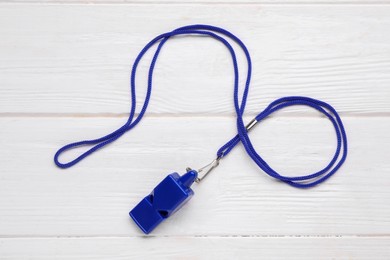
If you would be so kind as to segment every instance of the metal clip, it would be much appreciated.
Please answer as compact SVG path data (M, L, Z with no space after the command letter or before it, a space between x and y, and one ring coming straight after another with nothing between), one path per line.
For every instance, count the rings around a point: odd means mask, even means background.
M198 176L196 180L195 181L196 183L200 183L211 171L219 165L219 161L223 158L222 157L218 157L215 159L210 163L197 170L198 174ZM204 172L205 170L205 172L202 176L198 173ZM187 170L189 169L188 167Z
M198 176L195 181L196 183L200 183L209 173L219 165L219 161L223 158L222 157L218 157L215 159L210 163L203 167L198 170L197 169L198 175ZM249 122L246 126L246 130L249 132L258 122L255 117L254 119ZM198 174L202 172L205 171L205 172L202 176ZM190 169L189 167L185 170L190 171L191 171L191 167Z

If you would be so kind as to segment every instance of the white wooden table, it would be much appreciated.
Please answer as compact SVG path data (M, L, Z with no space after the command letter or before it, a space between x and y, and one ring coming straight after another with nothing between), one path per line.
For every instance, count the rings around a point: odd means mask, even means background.
M390 31L390 1L334 1L249 0L243 3L233 0L213 2L193 0L181 1L72 1L3 1L0 7L0 259L287 259L390 259ZM290 95L303 95L327 101L341 113L349 139L349 156L341 170L326 183L309 190L294 189L269 177L257 168L240 144L202 184L194 186L196 196L184 208L161 225L150 236L145 236L128 218L128 211L166 175L175 171L182 173L187 166L198 168L213 159L216 150L235 134L230 57L222 45L203 37L180 38L167 44L156 67L153 96L146 118L134 130L71 169L63 170L56 168L52 160L54 152L64 144L82 139L98 137L115 129L126 120L129 108L129 72L135 56L147 41L156 35L180 26L195 23L206 23L223 27L238 35L247 45L252 55L254 71L246 118L247 122L275 98ZM280 112L255 128L250 135L257 149L274 168L290 176L310 173L325 166L335 149L335 136L331 124L317 113L302 108ZM138 80L140 97L144 94L149 57L142 63ZM67 153L61 160L69 159L77 153ZM245 72L242 56L241 69Z

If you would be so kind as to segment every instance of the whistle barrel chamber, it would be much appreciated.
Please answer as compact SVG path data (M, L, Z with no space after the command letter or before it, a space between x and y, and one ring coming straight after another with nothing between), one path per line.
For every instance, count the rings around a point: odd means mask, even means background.
M148 196L147 196L132 209L129 214L134 221L145 234L148 234L164 220L181 208L194 194L193 190L190 187L198 177L198 173L194 170L190 170L182 176L177 173L170 174L160 182Z

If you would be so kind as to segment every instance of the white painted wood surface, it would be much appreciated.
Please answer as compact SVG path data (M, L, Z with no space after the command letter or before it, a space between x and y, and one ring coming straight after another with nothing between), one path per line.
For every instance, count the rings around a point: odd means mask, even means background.
M326 100L344 114L369 113L390 113L389 95L390 75L390 35L387 31L390 26L390 6L312 5L265 6L259 5L227 5L211 7L207 5L90 5L3 5L0 11L0 24L9 24L0 28L1 79L3 83L0 92L0 108L2 112L12 113L77 114L127 114L129 107L129 73L133 59L143 46L156 35L182 25L197 23L209 23L223 26L240 36L252 53L254 73L247 113L255 114L276 98L288 95L304 95ZM231 59L222 45L210 39L194 37L170 42L162 52L160 61L156 67L154 91L148 114L172 114L233 115L232 102L232 70ZM144 61L138 77L140 97L144 95L148 60Z
M389 3L389 0L345 0L341 1L335 0L247 0L243 1L239 0L207 0L209 1L201 0L70 0L66 1L60 0L0 0L0 3L43 3L66 4L132 4L175 4L200 4L204 5L217 4L223 5L227 4L238 5L266 4L323 4L365 4L369 5L376 4L385 4Z
M0 239L0 243L4 246L4 257L8 259L83 259L198 259L259 259L259 255L265 259L359 259L363 258L372 259L373 255L378 259L388 259L388 240L384 238L337 238L319 237L315 238L299 237L248 237L244 238L230 237L176 237L120 238L50 238L28 239L24 238L8 239ZM22 247L22 250L11 250L15 248ZM318 248L326 248L327 250L318 251Z
M0 1L0 259L99 259L144 258L161 259L390 259L390 162L388 158L390 151L390 33L390 6L386 3L351 2L331 5L322 5L313 0L309 6L295 2L282 6L275 2L211 3L193 1L180 4L174 2L129 4L106 1L104 5L74 4L46 4ZM212 159L216 150L235 133L232 99L231 61L222 46L208 39L196 37L178 39L166 45L156 69L155 88L146 118L134 130L73 168L63 171L53 165L52 156L60 146L72 141L98 137L122 125L129 107L128 79L131 62L145 43L155 35L182 25L206 22L224 27L239 35L250 49L255 67L246 121L274 99L285 95L304 95L329 101L341 113L349 136L350 152L347 162L337 174L321 186L308 190L294 189L267 176L254 165L241 146L237 147L202 184L194 187L196 195L182 210L160 226L147 239L128 218L128 211L167 174L173 171L182 172L186 166L199 167ZM334 133L329 122L314 112L300 108L278 113L255 128L251 136L257 149L273 167L289 175L305 174L322 168L330 158L335 147ZM143 96L147 61L142 64L139 80L139 93ZM63 155L63 161L76 154Z

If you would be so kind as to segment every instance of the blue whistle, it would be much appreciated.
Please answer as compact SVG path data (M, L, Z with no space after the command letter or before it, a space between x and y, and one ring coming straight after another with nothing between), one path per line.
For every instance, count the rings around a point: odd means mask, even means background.
M199 174L194 170L190 170L182 176L177 173L170 174L157 185L151 193L142 200L131 210L129 214L134 221L145 234L149 233L160 224L160 223L182 207L194 194L193 190L190 187L197 178Z

